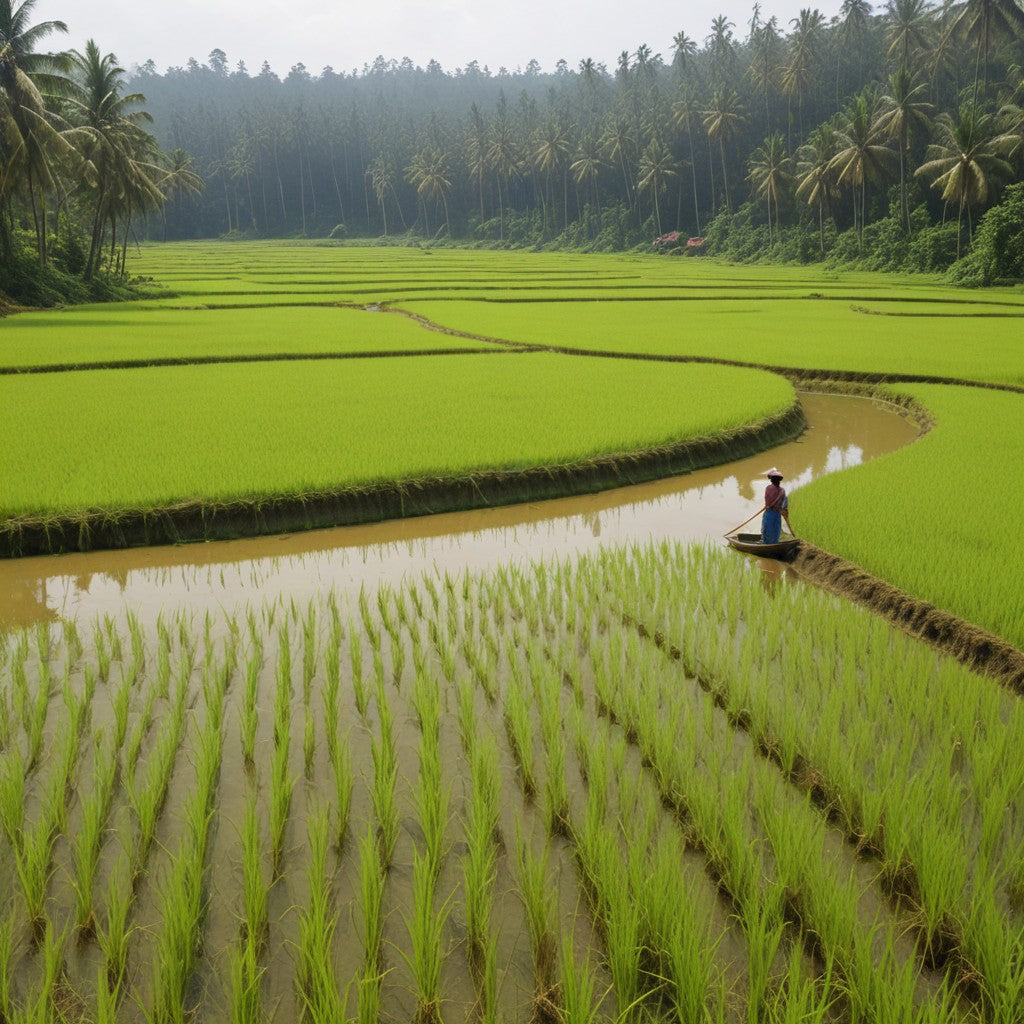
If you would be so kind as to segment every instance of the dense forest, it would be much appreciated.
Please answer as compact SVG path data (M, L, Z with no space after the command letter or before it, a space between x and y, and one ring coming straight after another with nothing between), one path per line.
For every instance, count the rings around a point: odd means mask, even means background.
M835 18L809 7L784 26L755 4L748 24L738 27L723 16L714 19L702 41L679 31L665 56L644 44L621 52L613 68L588 58L544 72L534 60L513 71L470 64L454 71L381 57L351 73L295 65L282 80L266 63L254 73L219 49L162 73L148 60L112 90L138 133L144 104L158 145L175 157L139 156L160 196L129 186L99 189L89 174L66 192L55 174L27 176L29 197L53 194L53 222L81 190L100 191L95 223L156 238L231 237L409 237L477 244L621 249L650 244L658 236L705 237L704 245L687 249L745 259L821 260L885 269L937 270L952 265L961 280L984 281L1024 275L1024 13L1020 0L973 0L935 5L923 0L890 0L878 10L865 0L844 0ZM85 107L35 77L53 131ZM55 58L79 89L85 80L87 54ZM19 206L9 190L0 190L6 224L16 225ZM25 54L19 66L26 81L34 76ZM0 82L13 110L7 71ZM19 209L26 223L24 180Z

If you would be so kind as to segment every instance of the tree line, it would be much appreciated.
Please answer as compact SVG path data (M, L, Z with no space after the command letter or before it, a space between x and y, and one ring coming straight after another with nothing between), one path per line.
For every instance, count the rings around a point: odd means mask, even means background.
M723 246L744 225L754 232L762 252L776 251L796 228L805 257L821 257L843 234L845 246L862 251L878 221L893 224L905 238L937 226L950 260L965 249L979 215L1022 177L1024 11L1019 0L967 0L963 3L891 0L877 10L866 0L845 0L836 18L807 7L785 27L755 4L748 24L739 29L724 16L715 18L702 41L678 32L665 56L644 45L622 52L611 69L589 57L546 74L532 61L524 69L493 71L474 62L454 71L381 58L351 73L293 67L283 81L265 64L255 75L217 49L207 59L159 73L151 61L137 71L132 83L148 95L163 144L188 148L210 187L200 200L174 204L166 219L169 237L238 233L260 235L388 235L403 233L517 244L561 244L613 248L645 242L672 229L713 238Z
M68 30L62 21L32 22L35 0L0 0L0 257L0 291L26 300L72 298L84 294L74 280L90 285L100 276L123 275L125 253L134 228L161 208L170 195L198 193L202 183L184 151L164 154L151 130L152 119L141 93L128 91L126 75L114 55L105 52L91 39L81 52L40 53L43 42ZM102 294L100 282L85 293ZM25 266L28 252L35 267Z

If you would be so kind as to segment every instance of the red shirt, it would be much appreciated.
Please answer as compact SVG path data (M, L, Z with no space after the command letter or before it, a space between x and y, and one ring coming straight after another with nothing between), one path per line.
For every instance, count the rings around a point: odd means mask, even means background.
M784 488L773 483L769 483L765 492L765 504L767 508L781 511L783 499L785 498L786 492Z

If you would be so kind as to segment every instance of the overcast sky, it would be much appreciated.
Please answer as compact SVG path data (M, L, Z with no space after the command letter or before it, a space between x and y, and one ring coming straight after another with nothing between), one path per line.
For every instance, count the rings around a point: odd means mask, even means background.
M753 4L739 0L708 0L636 2L625 0L465 0L235 0L38 0L32 21L61 20L68 24L69 35L54 38L53 48L81 47L93 37L104 52L113 52L125 69L153 58L160 71L194 57L202 63L216 46L225 51L232 67L242 58L254 73L266 59L281 76L300 61L314 74L329 64L339 72L360 68L379 54L398 59L407 56L421 66L434 57L448 71L475 59L495 71L502 65L513 71L535 57L546 72L563 56L573 68L587 55L612 67L619 52L646 43L669 59L673 34L681 30L703 42L713 17L724 12L737 25L736 36L745 38ZM764 12L777 15L783 28L809 0L764 0ZM837 12L841 0L824 0L820 7L829 18Z

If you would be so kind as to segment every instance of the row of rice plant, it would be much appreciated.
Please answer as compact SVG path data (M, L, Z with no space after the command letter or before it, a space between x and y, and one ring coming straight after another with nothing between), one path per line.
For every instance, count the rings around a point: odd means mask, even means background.
M228 616L161 615L10 634L0 644L0 845L0 1010L7 1021L60 1007L65 1019L264 1022L282 1014L311 1021L441 1020L466 1013L484 1020L553 1020L944 1021L1014 1022L1022 997L1018 769L1005 764L1020 737L1021 713L1014 697L813 590L764 588L756 575L706 552L666 547L613 552L576 563L506 568L479 576L429 577L348 599L328 592L304 605L275 601Z

